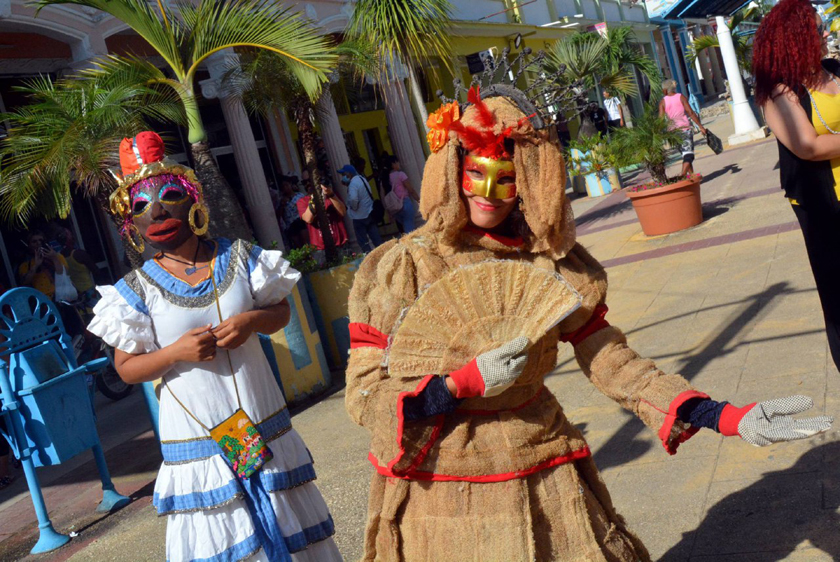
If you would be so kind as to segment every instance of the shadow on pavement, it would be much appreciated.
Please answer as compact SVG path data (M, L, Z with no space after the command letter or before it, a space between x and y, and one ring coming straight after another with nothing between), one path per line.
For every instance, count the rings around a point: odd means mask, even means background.
M735 174L743 171L737 163L732 163L734 164L729 164L721 168L703 176L703 182L709 182L722 176L728 174Z
M805 542L829 555L832 560L840 560L840 516L837 512L840 500L840 442L831 442L816 446L800 457L794 466L787 469L764 473L757 482L727 495L710 508L698 528L689 532L660 559L671 562L686 560L688 555L706 560L747 560L751 562L774 561L783 559ZM730 484L733 489L742 485L741 481L716 483L723 493Z
M775 284L743 301L744 305L732 314L719 331L703 342L698 350L685 356L681 367L675 370L689 381L701 371L709 361L732 353L739 347L738 343L732 344L743 330L768 313L775 299L793 292L785 282ZM633 461L646 453L650 445L636 438L645 430L644 424L634 416L627 414L627 420L610 439L602 445L593 457L600 470L621 465ZM721 400L727 397L716 397Z

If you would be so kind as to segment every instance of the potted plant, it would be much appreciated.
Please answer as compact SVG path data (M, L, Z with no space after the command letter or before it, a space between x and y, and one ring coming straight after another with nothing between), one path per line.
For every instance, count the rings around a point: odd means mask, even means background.
M587 137L580 137L569 145L568 160L571 174L575 176L581 176L585 182L587 195L591 197L603 196L621 188L620 177L615 164L617 155L610 146L600 134Z
M703 221L700 194L701 175L697 174L690 177L667 177L666 170L668 147L680 146L684 136L679 130L671 130L668 117L660 117L657 106L649 103L644 113L634 124L634 128L624 128L614 131L611 144L618 161L640 163L650 174L652 179L648 182L630 187L626 192L631 201L645 234L650 236L670 233L694 226Z
M316 248L310 244L290 251L286 256L292 266L303 274L304 284L314 316L314 320L325 346L325 356L331 369L342 368L346 365L350 345L349 336L349 322L348 301L355 274L365 254L349 253L340 254L335 260L328 262L319 261L316 257Z

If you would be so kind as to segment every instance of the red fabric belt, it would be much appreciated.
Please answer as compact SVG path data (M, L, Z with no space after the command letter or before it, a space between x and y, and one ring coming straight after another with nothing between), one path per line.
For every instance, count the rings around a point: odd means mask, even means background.
M495 474L471 476L459 476L413 470L398 474L388 468L381 466L378 460L373 454L369 452L369 459L378 473L383 476L408 480L427 481L458 481L480 483L495 483L524 478L541 471L592 456L589 448L585 446L581 449L550 459L524 470Z

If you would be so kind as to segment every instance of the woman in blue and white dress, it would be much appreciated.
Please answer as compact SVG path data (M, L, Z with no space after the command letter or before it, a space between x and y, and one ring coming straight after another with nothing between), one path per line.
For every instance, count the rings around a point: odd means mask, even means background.
M201 189L191 170L163 159L163 144L155 133L143 133L121 144L122 182L112 198L112 209L124 219L129 240L140 247L139 234L160 252L113 286L98 287L102 295L89 330L115 348L115 365L121 377L128 383L160 380L160 431L164 461L158 474L153 501L159 515L168 515L166 559L173 562L197 560L326 562L342 559L332 539L334 525L326 505L313 481L316 477L310 452L291 425L290 415L256 335L281 330L291 319L287 297L300 276L277 251L265 251L244 241L208 240L201 237L207 226L207 212L201 202ZM249 477L240 477L208 432L240 409L251 419L274 457Z

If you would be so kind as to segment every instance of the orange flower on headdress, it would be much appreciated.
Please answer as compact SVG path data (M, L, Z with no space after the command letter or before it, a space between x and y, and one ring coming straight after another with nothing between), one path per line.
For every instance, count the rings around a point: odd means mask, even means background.
M428 117L427 124L429 131L427 134L427 141L432 152L437 152L447 144L449 130L453 123L457 122L461 117L459 104L456 100L450 103L443 105Z

